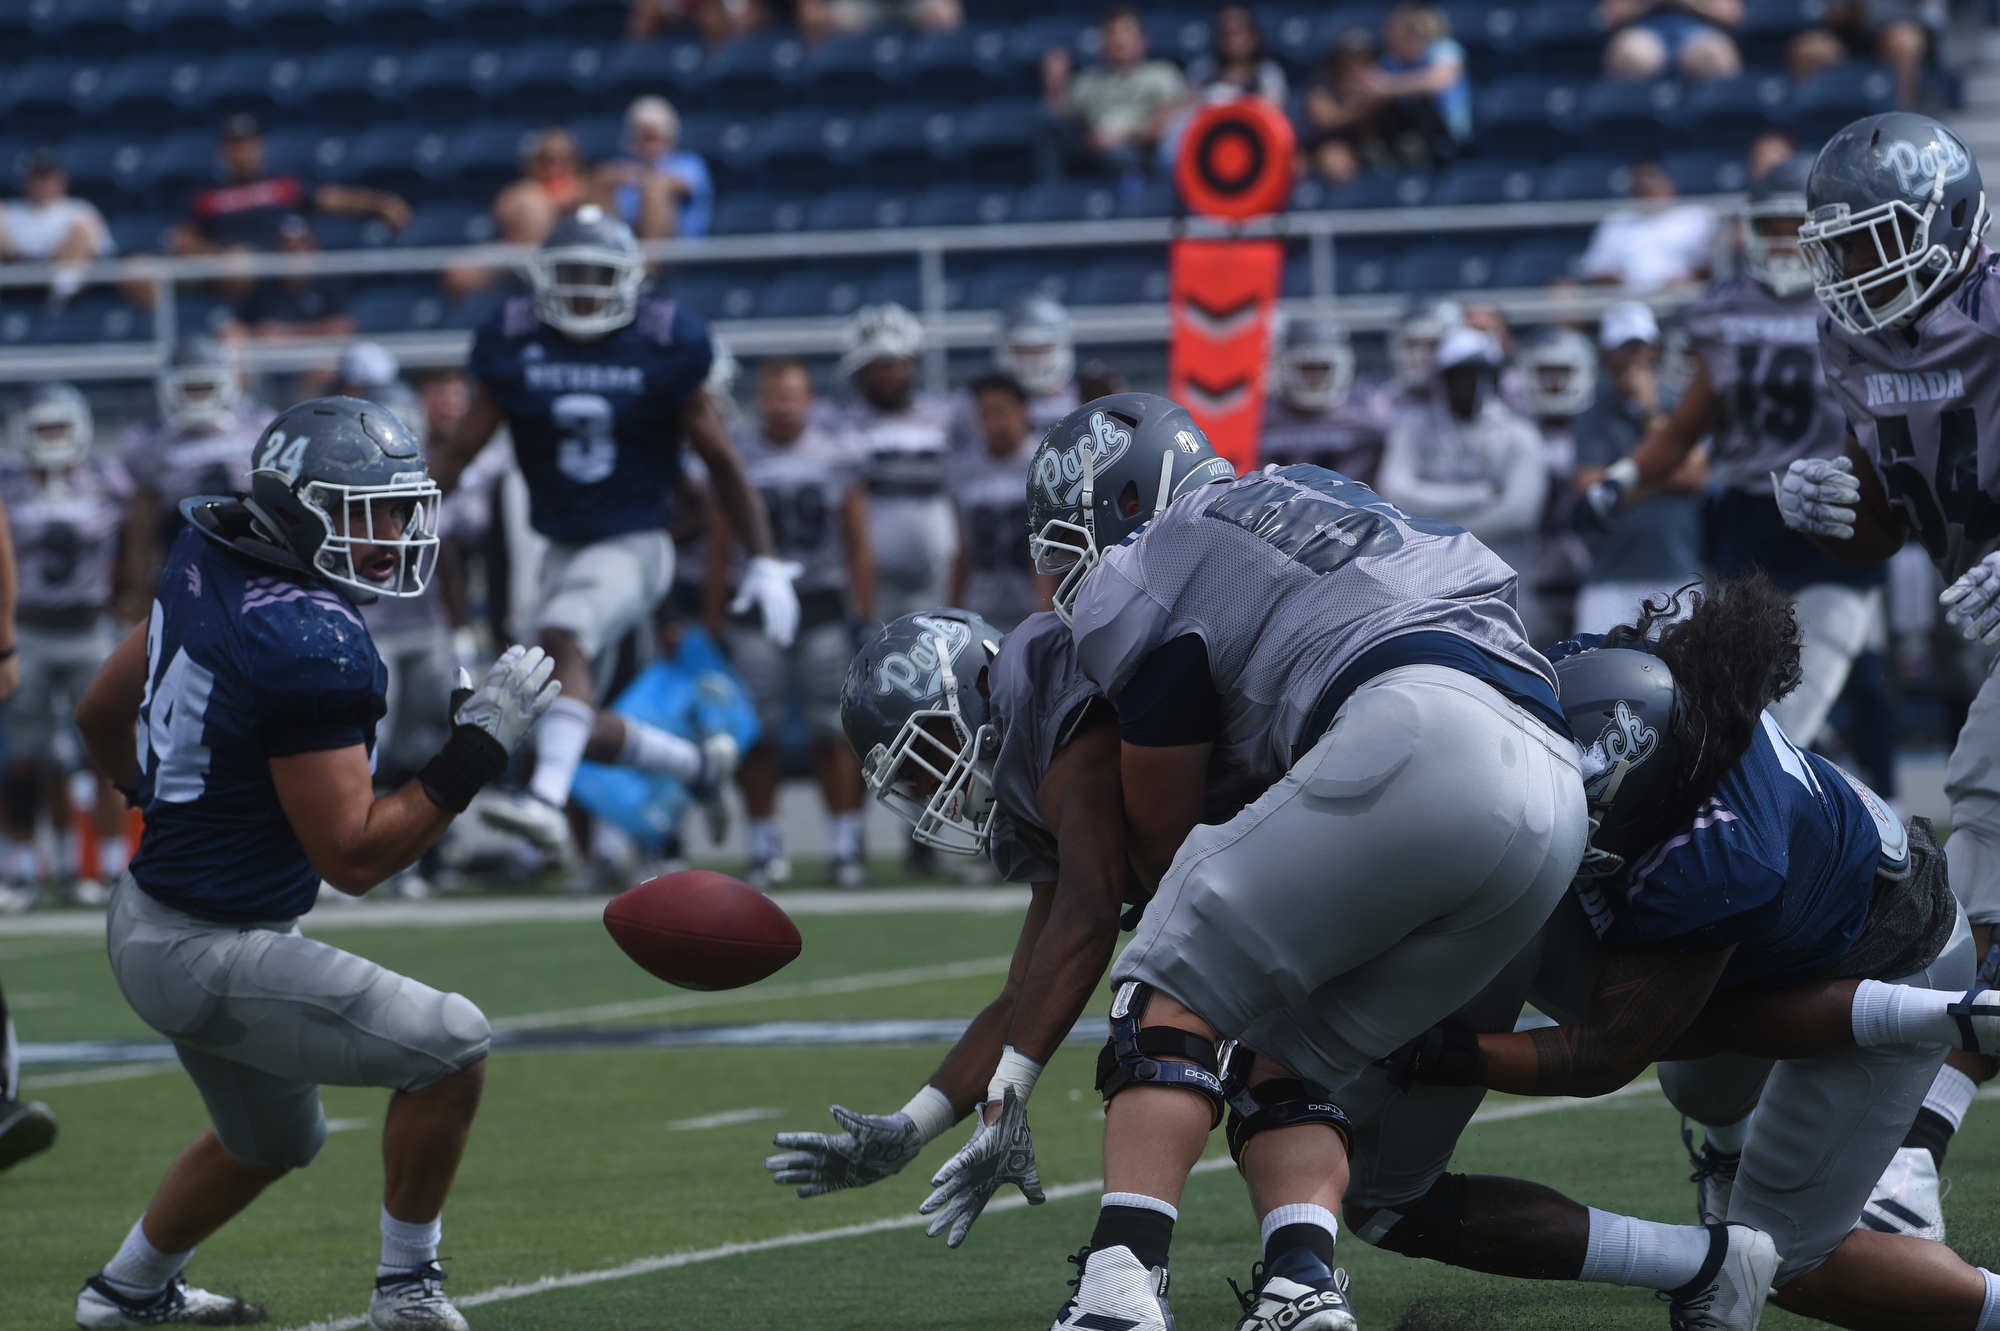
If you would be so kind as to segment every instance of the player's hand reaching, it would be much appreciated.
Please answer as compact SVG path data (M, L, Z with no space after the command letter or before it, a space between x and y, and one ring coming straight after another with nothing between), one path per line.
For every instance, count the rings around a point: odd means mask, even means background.
M1988 555L1944 589L1939 598L1941 604L1946 607L1946 619L1959 630L1966 640L1989 644L2000 642L2000 552Z
M479 729L511 753L561 692L561 684L553 680L554 661L539 646L525 647L519 644L509 647L488 670L483 680L454 710L454 724Z
M989 1123L981 1113L971 1141L940 1168L931 1181L935 1189L919 1207L920 1214L935 1215L926 1232L931 1238L945 1233L948 1246L957 1248L996 1191L1004 1184L1014 1183L1034 1206L1046 1200L1038 1174L1027 1117L1026 1102L1015 1087L1005 1088L997 1116Z
M878 1117L859 1114L836 1104L829 1111L844 1131L837 1133L789 1132L775 1134L772 1142L784 1152L766 1157L762 1162L776 1184L795 1187L798 1197L807 1198L845 1189L866 1186L897 1173L915 1159L926 1143L922 1131L907 1112Z
M1794 460L1782 476L1772 473L1775 495L1782 519L1788 527L1812 535L1844 540L1852 539L1856 531L1856 514L1860 496L1860 483L1847 456L1830 459L1816 458Z
M760 615L766 636L780 647L790 647L796 636L800 619L800 608L793 582L803 570L799 563L762 555L749 557L736 597L729 605L730 613L741 614L755 607Z

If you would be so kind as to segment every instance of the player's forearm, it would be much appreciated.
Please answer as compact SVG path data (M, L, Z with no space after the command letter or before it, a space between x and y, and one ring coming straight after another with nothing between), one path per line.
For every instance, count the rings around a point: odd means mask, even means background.
M395 793L372 800L350 836L342 841L324 863L315 863L314 868L335 887L352 895L362 895L416 861L436 843L455 815L432 801L419 781L413 780Z
M749 483L740 460L732 448L724 452L727 461L718 466L713 459L708 460L711 488L731 526L750 555L772 557L776 552L766 512L760 495Z
M1652 1061L1618 1049L1603 1028L1585 1026L1548 1028L1523 1033L1483 1034L1477 1038L1485 1069L1479 1083L1490 1089L1516 1095L1592 1097L1611 1093L1632 1081Z
M1854 995L1861 981L1844 978L1775 991L1745 990L1716 995L1692 1025L1673 1044L1668 1053L1673 1059L1692 1059L1725 1052L1777 1059L1811 1057L1856 1047L1853 1023Z
M147 625L141 624L128 631L104 662L78 701L74 718L92 766L115 785L128 792L136 789L139 779L136 726L145 686Z
M1124 866L1113 857L1110 862L1091 866L1088 883L1065 862L1054 905L1036 943L1027 974L1006 1029L1004 1043L1043 1064L1052 1057L1081 1016L1109 963L1118 932Z
M927 1082L950 1100L956 1118L964 1118L985 1100L988 1083L999 1060L1019 992L1010 984L974 1018Z

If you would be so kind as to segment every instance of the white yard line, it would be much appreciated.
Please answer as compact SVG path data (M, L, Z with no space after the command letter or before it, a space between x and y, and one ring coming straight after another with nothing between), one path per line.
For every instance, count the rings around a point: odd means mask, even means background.
M22 1084L27 1090L95 1084L142 1078L179 1069L180 1063L168 1060L114 1065L63 1073L23 1075Z
M675 1132L696 1131L754 1123L780 1117L785 1112L779 1107L753 1107L692 1117L668 1122L663 1126L666 1131Z
M497 1286L455 1300L462 1309L516 1300L538 1294L605 1283L747 1255L926 1226L931 1218L913 1213L824 1229L796 1231L760 1240L730 1243L702 1249L656 1255L605 1268L542 1277L530 1282ZM1643 1082L1594 1100L1550 1099L1504 1104L1477 1112L1474 1124L1502 1122L1595 1106L1630 1097L1658 1093L1657 1083ZM1102 1188L1101 1178L1046 1187L1046 1199L1051 1202L1099 1194ZM289 1331L352 1331L365 1325L366 1317L349 1317L304 1324ZM1193 1168L1196 1174L1233 1168L1232 1161L1226 1155L1206 1157ZM1017 1194L994 1199L986 1208L988 1213L1021 1209L1027 1201Z

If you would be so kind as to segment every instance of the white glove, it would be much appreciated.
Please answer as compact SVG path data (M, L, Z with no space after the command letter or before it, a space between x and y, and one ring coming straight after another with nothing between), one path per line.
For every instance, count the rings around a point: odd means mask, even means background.
M745 613L754 606L760 612L766 636L779 647L789 647L795 639L800 619L800 608L793 581L803 571L800 563L760 555L749 558L736 596L729 605L730 613Z
M539 647L516 645L509 647L488 670L480 685L456 708L454 723L482 730L510 754L561 692L561 684L551 679L555 662Z
M971 1141L941 1167L932 1180L935 1189L919 1207L920 1214L937 1214L925 1231L931 1238L947 1232L947 1246L957 1248L1000 1185L1013 1182L1034 1206L1046 1200L1039 1178L1026 1112L1026 1101L1014 1087L1005 1088L998 1117L990 1124L980 1114Z
M927 1140L911 1115L901 1112L886 1116L861 1115L836 1104L829 1111L845 1131L838 1133L787 1132L775 1134L772 1142L786 1152L765 1157L763 1165L781 1187L795 1185L798 1197L807 1198L849 1188L866 1186L897 1173L920 1154Z
M1939 602L1947 608L1946 620L1957 627L1966 640L1990 644L2000 641L2000 552L1988 555L1958 578L1940 594Z
M1850 540L1855 534L1856 508L1860 495L1860 483L1847 456L1830 459L1816 458L1793 461L1782 477L1772 472L1775 496L1783 520L1788 527L1811 535Z

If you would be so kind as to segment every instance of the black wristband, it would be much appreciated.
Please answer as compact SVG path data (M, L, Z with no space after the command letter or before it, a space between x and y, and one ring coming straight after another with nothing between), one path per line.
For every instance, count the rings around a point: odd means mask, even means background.
M440 807L454 813L462 813L479 790L503 774L508 764L508 754L498 741L478 727L460 724L454 727L446 744L421 771L418 778L427 796Z

